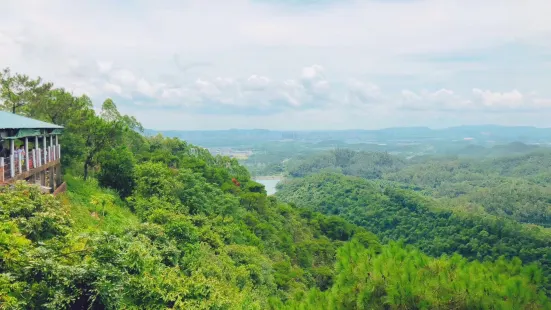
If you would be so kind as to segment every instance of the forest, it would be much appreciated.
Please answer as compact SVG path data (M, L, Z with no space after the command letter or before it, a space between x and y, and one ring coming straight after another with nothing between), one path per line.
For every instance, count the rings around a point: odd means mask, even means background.
M424 196L435 198L440 205L456 209L463 209L471 213L484 213L511 219L523 223L534 224L546 227L551 226L551 189L548 185L551 178L551 149L542 148L525 154L505 156L466 158L455 156L422 156L409 159L383 152L358 152L347 149L338 149L292 160L286 164L285 173L292 178L299 178L322 172L333 172L349 176L354 176L387 184L393 184L402 188L412 190Z
M457 169L465 169L463 179L440 167L448 167L449 161L434 161L433 174L428 173L425 162L412 163L385 154L344 151L312 159L290 163L286 170L295 177L284 183L276 196L267 196L263 186L253 181L249 171L234 159L211 155L207 150L176 138L146 135L138 119L120 113L114 100L106 99L98 112L89 97L75 95L48 82L4 69L1 74L1 109L64 126L66 130L61 138L63 169L68 191L60 196L42 195L37 187L23 183L0 187L0 308L5 309L550 309L550 245L548 231L537 223L537 212L545 212L545 170L533 170L533 165L544 165L546 154L523 167L525 160L494 162L494 169L481 162L465 167L456 161ZM526 188L505 197L498 191L495 196L508 201L507 209L500 200L486 210L488 195L477 191L502 189L504 183L525 184ZM483 175L491 173L490 185L466 172ZM455 183L463 185L464 194L452 194ZM472 208L455 199L472 201Z

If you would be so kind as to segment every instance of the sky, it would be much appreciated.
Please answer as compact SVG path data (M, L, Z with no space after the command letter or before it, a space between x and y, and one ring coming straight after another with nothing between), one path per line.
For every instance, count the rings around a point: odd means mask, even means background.
M146 128L165 130L193 130L241 128L290 129L369 129L410 126L446 127L450 126L484 124L551 126L551 1L547 0L238 0L81 0L1 0L0 5L0 66L35 77L39 76L71 91L76 95L87 94L98 108L106 98L112 98L122 112L136 116Z

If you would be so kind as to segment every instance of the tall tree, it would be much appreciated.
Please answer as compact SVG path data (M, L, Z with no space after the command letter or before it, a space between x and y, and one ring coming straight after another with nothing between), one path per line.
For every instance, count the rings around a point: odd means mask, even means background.
M49 91L40 102L34 102L30 104L28 109L29 116L56 124L66 126L75 121L79 121L75 117L77 112L88 109L94 109L91 100L85 95L78 97L75 96L71 93L62 88L58 88Z
M29 76L20 74L13 74L9 68L4 68L0 74L0 80L1 88L0 92L1 106L3 109L8 110L15 114L19 110L25 112L23 108L32 103L37 103L45 99L45 98L52 87L52 83L44 83L40 77L36 79L31 79Z
M104 102L102 106L102 110L100 114L101 118L109 122L121 122L129 129L141 132L143 132L143 128L141 124L137 120L134 116L122 115L118 110L116 105L112 99L108 98Z
M112 148L103 152L98 156L98 160L101 170L97 176L100 185L111 188L117 191L121 197L127 197L131 195L135 185L135 175L134 177L135 160L133 154L126 146L117 146L119 147Z
M114 146L120 145L125 132L128 127L124 121L120 118L120 114L117 110L112 100L109 99L104 102L100 116L95 115L95 113L88 113L88 117L80 128L86 132L83 151L84 163L84 179L87 179L89 172L89 168L97 163L97 158L100 152Z

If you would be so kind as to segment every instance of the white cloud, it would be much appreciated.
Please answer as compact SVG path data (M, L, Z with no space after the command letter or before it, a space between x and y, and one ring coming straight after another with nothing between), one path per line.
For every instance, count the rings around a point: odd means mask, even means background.
M401 99L399 102L399 107L410 110L437 111L454 111L458 112L471 111L490 111L494 113L506 112L539 111L547 113L551 110L551 100L549 99L540 97L535 93L524 94L517 90L507 91L503 92L486 90L482 90L475 88L469 93L459 95L453 91L446 89L441 89L433 92L425 91L418 93L408 90L403 90L401 94Z
M104 90L108 93L116 93L114 94L122 95L122 88L118 85L110 83L106 83L104 86Z
M424 90L418 93L410 90L402 90L401 95L401 99L399 102L399 106L408 110L435 110L440 111L444 110L459 111L472 108L474 104L469 100L463 98L451 90L443 88L432 92L430 91Z
M115 81L113 82L118 82L124 85L130 85L136 82L137 80L136 75L135 77L134 73L129 70L123 69L119 69L110 73L110 80Z
M484 106L491 107L504 107L515 108L522 107L525 103L527 99L524 95L517 90L513 90L509 92L494 92L487 90L482 90L475 88L472 92L481 102Z
M183 113L218 113L275 115L279 113L307 113L301 110L349 110L357 114L312 112L309 117L337 116L351 119L341 123L349 126L360 112L378 113L378 117L399 117L400 113L416 113L420 111L502 111L547 109L551 95L544 81L551 80L548 58L524 57L513 50L509 53L518 62L507 60L500 62L500 57L434 62L429 60L435 56L486 53L510 44L523 44L544 54L551 52L551 21L548 17L551 5L548 0L464 0L377 1L373 0L336 1L331 5L309 8L273 2L238 0L172 0L120 2L109 1L29 0L4 0L0 6L0 67L9 66L15 71L41 76L75 92L88 94L99 104L106 96L118 96L129 107L160 109L162 113L176 115ZM413 122L413 118L406 115L403 120ZM356 126L364 126L359 117ZM259 124L273 124L265 119ZM173 122L174 129L182 122Z
M348 84L348 95L344 101L346 103L353 104L351 105L359 104L360 106L366 104L374 104L383 103L384 99L379 86L369 82L363 82L356 79L351 79Z
M113 63L108 61L96 61L99 71L99 72L104 74L109 72L112 69Z
M260 91L264 90L268 87L270 86L270 79L264 76L259 76L255 74L252 74L243 84L243 88L244 90L253 91Z
M323 79L323 75L324 69L321 65L311 65L313 66L308 66L303 68L302 71L302 78L305 80L312 80Z

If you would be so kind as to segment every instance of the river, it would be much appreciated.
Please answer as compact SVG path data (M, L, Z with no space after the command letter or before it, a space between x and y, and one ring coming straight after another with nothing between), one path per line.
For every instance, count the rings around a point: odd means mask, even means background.
M264 185L266 189L268 195L272 195L276 193L276 186L281 180L281 178L277 177L272 177L264 178L260 177L255 179L255 181Z

